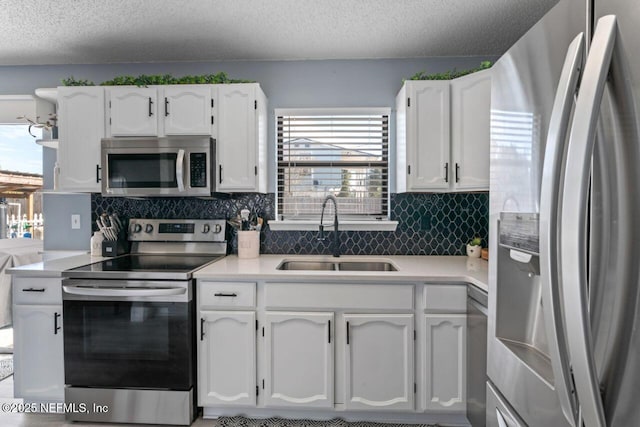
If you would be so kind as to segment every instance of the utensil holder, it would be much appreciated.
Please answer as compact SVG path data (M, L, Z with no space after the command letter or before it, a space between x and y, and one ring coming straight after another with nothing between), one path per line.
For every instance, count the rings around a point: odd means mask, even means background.
M259 256L260 242L260 231L238 231L238 257L243 259L256 258Z

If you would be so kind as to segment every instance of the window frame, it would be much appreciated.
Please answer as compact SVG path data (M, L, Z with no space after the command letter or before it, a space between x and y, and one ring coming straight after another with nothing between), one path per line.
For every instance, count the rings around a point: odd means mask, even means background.
M324 116L337 115L378 115L387 117L386 160L386 167L387 176L385 184L383 207L387 210L381 214L344 214L339 211L340 225L340 230L369 230L394 231L397 226L397 221L390 221L390 200L391 188L390 181L392 160L391 162L392 109L388 107L342 107L338 108L274 108L275 178L275 207L276 221L270 221L270 228L276 230L317 230L320 219L320 212L296 217L283 217L281 211L281 197L279 185L281 176L281 166L278 158L279 154L278 118L284 116L293 116L297 115L304 116L320 115Z

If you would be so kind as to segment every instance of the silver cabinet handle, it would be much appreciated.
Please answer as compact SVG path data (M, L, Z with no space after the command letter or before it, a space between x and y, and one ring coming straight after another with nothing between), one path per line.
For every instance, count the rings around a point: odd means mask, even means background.
M237 294L235 293L214 293L214 296L217 297L237 297Z
M176 161L176 178L179 192L183 192L185 190L184 185L184 163L185 151L179 148Z
M555 383L563 413L571 425L575 425L577 416L577 404L574 397L570 371L568 351L564 329L564 320L562 314L561 284L558 248L558 226L560 213L559 202L563 178L563 160L565 144L570 124L570 119L576 93L584 55L584 33L580 33L569 45L558 85L551 115L544 157L544 163L542 175L540 203L540 257L542 296L545 312L546 330Z
M609 15L599 19L594 35L582 78L582 83L576 104L567 153L566 171L563 192L561 220L561 240L560 251L562 263L562 277L563 295L566 306L564 310L568 343L575 383L585 427L602 427L606 425L593 352L589 310L587 263L587 254L584 236L587 229L587 217L591 159L593 154L595 134L605 85L613 54L616 39L617 25L615 16Z
M45 288L26 288L21 290L24 292L37 292L41 293L45 292Z

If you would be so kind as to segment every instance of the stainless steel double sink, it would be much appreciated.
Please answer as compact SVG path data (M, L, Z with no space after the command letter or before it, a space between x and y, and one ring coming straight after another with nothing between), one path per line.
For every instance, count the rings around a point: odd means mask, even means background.
M289 260L285 259L278 265L277 270L315 271L397 271L398 269L391 262L385 261L368 261L346 260L342 261L338 260L334 261L300 260Z

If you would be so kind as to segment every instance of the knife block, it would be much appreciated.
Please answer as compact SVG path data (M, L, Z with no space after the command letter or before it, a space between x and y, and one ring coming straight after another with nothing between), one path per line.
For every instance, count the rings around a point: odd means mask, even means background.
M110 241L104 240L102 243L102 257L113 257L129 253L129 241L125 239L117 239L119 240Z

